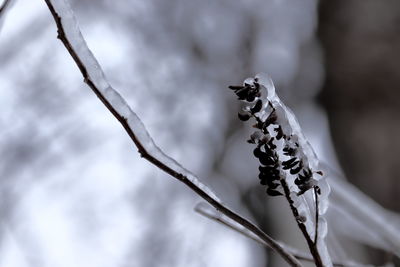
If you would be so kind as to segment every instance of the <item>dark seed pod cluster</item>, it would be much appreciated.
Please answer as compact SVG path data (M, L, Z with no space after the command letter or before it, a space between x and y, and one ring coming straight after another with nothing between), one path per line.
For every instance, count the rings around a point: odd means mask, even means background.
M260 184L268 186L266 191L269 195L274 196L282 195L283 194L276 189L280 186L279 179L280 181L279 159L277 154L275 151L276 146L273 143L274 138L273 137L267 142L259 142L254 150L254 156L259 159L261 165L259 167L259 174Z
M306 139L294 114L280 99L275 90L272 79L268 75L260 74L253 78L247 78L242 86L230 86L240 101L244 101L244 106L238 116L240 120L245 121L253 120L252 126L255 130L247 141L254 145L253 153L259 162L259 182L264 187L267 194L271 196L278 196L283 195L289 205L293 215L309 246L313 256L318 259L320 251L324 253L321 259L315 261L318 266L331 266L328 251L324 242L327 227L326 221L318 219L326 212L329 186L322 172L317 170L320 165L314 150Z
M299 143L291 141L291 136L286 136L282 127L278 122L278 116L277 111L269 100L261 100L260 84L256 78L252 84L246 83L242 86L229 86L235 93L239 100L246 102L248 107L244 109L244 113L238 113L239 120L247 121L251 118L255 118L256 124L252 126L257 129L250 137L248 142L256 145L254 152L254 156L260 161L259 172L260 183L267 187L266 193L272 196L282 195L280 179L285 179L285 172L296 177L294 183L299 188L298 195L300 195L314 187L313 171L305 165L299 154ZM270 108L270 112L267 118L262 119L259 113L265 105ZM281 152L282 157L286 160L280 161L276 143L283 139L283 145Z
M255 98L260 96L260 86L258 82L253 83L255 84L246 84L245 82L244 86L229 86L230 89L234 90L235 94L238 96L238 100L245 100L249 102L253 102L255 99Z

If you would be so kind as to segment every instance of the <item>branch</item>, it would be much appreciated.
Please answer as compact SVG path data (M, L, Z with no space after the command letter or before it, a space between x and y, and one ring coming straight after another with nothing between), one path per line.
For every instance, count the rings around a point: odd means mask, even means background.
M1 18L4 14L5 14L8 7L10 6L11 0L4 0L4 1L0 6L0 20Z
M211 209L206 203L202 202L197 204L194 208L196 212L209 219L217 222L257 242L261 244L270 249L272 248L265 242L251 232L247 229L233 221L217 211ZM289 252L297 258L297 259L311 262L315 262L313 258L309 253L306 253L277 241L278 242ZM371 265L365 265L349 261L339 262L341 261L333 261L333 266L340 267L350 267L354 266L361 267L371 267Z
M287 184L285 179L281 179L280 182L284 190L284 194L288 202L291 209L293 215L296 221L298 226L306 240L307 244L314 259L315 263L317 267L322 267L324 266L317 247L315 243L313 241L308 233L305 225L297 209L294 205L294 203L290 196L290 192L288 184Z
M122 125L136 146L141 156L146 159L157 167L175 178L185 184L197 194L222 213L250 231L266 243L275 251L279 254L292 266L302 266L298 260L280 244L265 233L258 227L248 220L223 205L215 194L198 180L196 176L181 166L174 160L162 152L156 145L150 136L142 122L118 92L108 83L102 70L96 59L88 47L80 31L72 11L66 0L45 0L46 3L56 23L58 31L58 37L67 49L83 75L85 83L89 86L107 108Z
M272 248L265 242L253 233L247 229L233 221L228 218L219 212L214 210L210 210L210 206L203 202L200 202L195 206L194 210L198 213L207 218L217 222L255 241L265 246L270 249ZM302 252L296 249L282 243L282 242L276 241L289 252L294 255L297 259L309 261L314 263L314 260L310 254Z
M317 245L318 236L319 218L319 205L318 192L319 188L318 187L314 187L313 190L314 190L315 202L315 230L314 243L316 247Z

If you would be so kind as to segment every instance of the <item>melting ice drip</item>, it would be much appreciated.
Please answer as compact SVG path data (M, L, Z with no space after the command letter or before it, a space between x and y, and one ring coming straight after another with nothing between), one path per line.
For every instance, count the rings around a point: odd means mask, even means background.
M328 207L328 197L330 190L326 177L322 171L317 157L313 149L302 133L300 126L293 112L280 100L270 77L264 74L259 74L254 78L249 78L245 80L242 86L229 86L244 103L243 113L238 113L239 119L246 121L253 117L257 123L253 127L257 129L250 137L249 143L255 144L254 155L260 161L259 174L260 183L267 187L266 193L272 196L285 195L295 208L296 219L300 224L304 224L310 237L315 237L316 233L315 228L316 222L318 222L318 237L315 239L324 264L330 266L330 258L325 245L324 238L327 233L327 224L323 217ZM316 214L317 198L318 200L318 220Z

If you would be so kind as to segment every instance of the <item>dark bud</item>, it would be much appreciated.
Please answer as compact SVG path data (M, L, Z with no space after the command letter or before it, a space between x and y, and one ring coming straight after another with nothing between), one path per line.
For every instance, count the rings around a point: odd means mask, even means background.
M260 179L260 184L263 185L267 185L267 180L265 179Z
M275 168L275 166L265 166L263 171L260 171L259 175L259 179L271 181L275 181L280 179L279 173L280 174L278 169Z
M296 194L299 196L303 194L307 191L312 188L312 185L308 182L305 183L300 185L298 185L298 188L301 190Z
M298 177L295 181L296 184L298 185L306 182L309 178L307 178L307 177L300 174L299 173ZM296 183L296 181L297 179L298 181L298 183Z
M254 108L253 106L250 110L252 114L253 112L253 114L259 112L261 110L262 106L262 100L259 99L254 106Z
M314 173L320 174L318 175L323 176L324 175L322 171L317 171Z
M299 166L296 168L294 168L290 169L290 174L294 175L295 174L299 173L303 167L303 165L302 161L300 161Z
M268 173L271 168L272 167L259 166L259 169L260 173Z
M246 141L251 144L255 144L256 143L255 140L249 139Z
M300 188L302 186L304 186L310 182L310 180L303 176L299 175L298 178L295 179L294 183Z
M278 140L279 140L284 136L283 131L281 127L282 126L278 126L278 127L274 129L277 133L276 138Z
M229 89L234 90L236 91L244 88L244 86L228 86Z
M253 151L254 156L257 158L259 158L262 154L260 147L256 147Z
M270 157L265 153L263 153L261 157L259 159L260 163L267 166L270 166L275 164L275 160L271 157Z
M276 152L275 154L274 151L269 149L266 149L264 153L263 151L263 153L270 157L273 157L275 160L276 156ZM265 148L265 145L264 146Z
M288 170L286 169L290 169L296 166L299 162L297 159L298 158L293 157L295 158L288 159L290 160L284 161L282 162L283 168L283 169Z
M294 183L298 186L302 184L303 183L305 182L301 179L300 178L296 178L294 181Z
M311 179L312 177L312 172L309 168L305 168L307 169L304 169L303 174L307 179Z
M267 184L268 188L274 189L278 188L280 184L273 181L267 181Z
M265 145L268 141L270 139L264 136L260 141L260 144L264 144Z
M259 179L262 180L267 180L269 178L268 174L267 174L264 172L260 172L258 176Z
M241 121L245 121L249 120L251 116L248 114L246 114L238 113L238 117Z
M250 88L246 87L243 88L235 92L238 97L239 100L244 100L248 97Z
M273 137L272 137L265 146L266 150L271 149L269 150L273 150L276 149L276 145L273 143L274 139Z
M313 177L311 176L306 176L310 173L309 172L305 170L304 172L302 173L306 175L299 175L299 176L296 180L295 178L295 183L298 187L300 191L296 194L299 195L300 195L304 193L308 190L314 187L316 187L311 179ZM317 194L320 190L318 186L317 192Z
M253 102L255 100L256 96L256 94L252 92L251 92L247 95L246 100L246 101L251 102Z
M321 189L317 186L314 187L318 195L321 195Z
M292 158L286 161L283 161L282 164L286 166L287 165L292 164L296 159L297 158Z
M276 190L270 188L269 187L266 191L268 195L273 196L278 196L283 195L282 193Z
M284 154L283 152L283 154L287 156L294 156L296 152L296 149L294 148L288 147L290 146L285 146L283 149Z
M298 215L296 218L296 220L300 223L304 223L308 220L307 219L304 215Z

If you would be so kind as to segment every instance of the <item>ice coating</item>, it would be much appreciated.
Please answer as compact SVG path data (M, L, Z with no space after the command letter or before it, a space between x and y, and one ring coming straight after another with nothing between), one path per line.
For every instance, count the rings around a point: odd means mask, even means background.
M390 251L399 257L400 255L400 217L386 210L358 189L344 180L338 173L331 171L332 179L331 181L333 189L332 196L335 200L332 204L328 213L330 217L340 217L341 221L341 226L339 230L344 234L350 236L354 239L368 245Z
M120 117L124 118L138 141L150 155L170 169L187 177L190 182L206 193L216 201L220 202L217 196L193 174L167 155L157 147L138 116L133 111L125 100L108 82L98 62L88 47L80 31L73 12L68 2L64 0L48 0L53 6L60 20L67 40L78 57L87 72L89 79L100 93L112 107Z
M291 139L284 141L290 143L299 143L299 149L296 155L304 164L309 166L313 171L322 171L317 156L312 147L303 134L298 121L294 114L280 99L276 93L273 82L269 75L265 74L257 74L255 80L261 85L261 94L260 99L262 99L264 104L264 109L259 113L264 113L262 118L266 118L271 112L272 108L268 108L266 103L271 103L277 115L278 119L277 123L282 127L282 131L287 136ZM328 196L330 192L330 188L323 170L321 174L313 173L313 178L320 189L321 193L318 197L318 209L319 213L318 228L318 238L317 243L324 265L328 266L332 265L330 258L324 239L326 237L328 229L326 221L323 217L327 210L329 205ZM297 196L293 182L294 178L289 175L285 177L291 191L291 196L295 206L298 210L300 215L306 217L305 223L308 232L311 237L315 237L315 230L316 220L315 216L316 210L314 190L308 190L302 196ZM246 79L244 83L251 84L255 79ZM282 154L280 157L284 157Z

